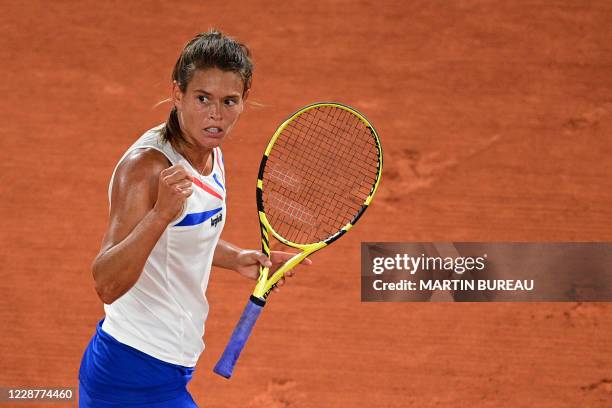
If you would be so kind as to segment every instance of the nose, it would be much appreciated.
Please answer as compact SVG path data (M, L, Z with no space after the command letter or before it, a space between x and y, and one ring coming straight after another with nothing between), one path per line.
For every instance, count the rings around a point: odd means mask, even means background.
M215 103L210 103L209 108L209 118L215 120L221 120L221 107L219 102L213 102Z

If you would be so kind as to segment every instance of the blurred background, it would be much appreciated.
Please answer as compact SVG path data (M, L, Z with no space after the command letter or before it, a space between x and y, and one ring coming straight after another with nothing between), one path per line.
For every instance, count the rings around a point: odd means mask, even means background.
M610 241L612 237L612 41L612 4L608 1L342 1L164 2L34 1L2 3L0 19L1 95L0 128L0 386L76 386L80 357L104 312L94 290L89 266L99 249L108 214L107 184L118 158L144 131L164 121L171 106L157 103L169 97L171 70L183 46L194 34L216 27L250 45L257 66L249 105L224 148L230 206L223 238L246 248L260 246L254 195L259 158L276 127L289 113L309 102L335 100L362 110L379 130L386 156L382 184L370 210L350 234L313 258L314 266L301 272L271 300L230 382L211 372L251 291L253 284L226 270L214 270L207 294L211 307L205 338L206 346L189 389L201 406L210 407L555 407L609 407L612 403L612 308L606 303L440 304L360 303L359 249L361 241Z

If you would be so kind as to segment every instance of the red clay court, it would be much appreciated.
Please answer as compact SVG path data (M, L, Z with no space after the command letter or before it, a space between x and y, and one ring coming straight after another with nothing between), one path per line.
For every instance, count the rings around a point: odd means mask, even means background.
M114 165L128 146L144 131L165 120L170 105L154 106L169 95L171 69L184 43L196 33L215 26L249 44L257 62L250 104L224 149L229 191L228 219L223 238L245 247L260 246L254 194L257 170L262 151L279 122L300 106L320 100L342 101L364 112L379 130L385 151L385 167L380 191L367 214L347 236L313 258L315 265L295 278L268 304L230 382L211 373L253 285L230 271L214 270L207 295L212 306L205 337L207 345L189 389L203 407L421 407L608 407L612 405L612 305L601 303L492 303L488 304L418 303L360 303L359 252L361 241L612 241L612 24L612 3L606 2L458 1L180 2L5 2L0 20L3 97L0 145L1 234L0 243L0 386L76 386L80 357L103 311L93 287L89 266L99 248L108 213L107 187Z

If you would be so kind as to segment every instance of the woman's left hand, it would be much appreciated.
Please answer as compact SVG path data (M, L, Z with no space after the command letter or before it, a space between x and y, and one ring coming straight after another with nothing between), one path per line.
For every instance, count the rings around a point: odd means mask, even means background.
M270 259L265 256L261 251L253 250L241 250L236 259L237 263L235 270L243 276L253 280L257 280L259 276L259 271L260 265L262 265L270 268L269 277L287 261L297 254L272 250ZM284 277L280 279L274 289L274 291L279 291L281 286L283 286L285 282L285 277L292 277L295 273L295 269L291 269L285 273ZM308 257L299 264L308 266L312 264L312 262Z

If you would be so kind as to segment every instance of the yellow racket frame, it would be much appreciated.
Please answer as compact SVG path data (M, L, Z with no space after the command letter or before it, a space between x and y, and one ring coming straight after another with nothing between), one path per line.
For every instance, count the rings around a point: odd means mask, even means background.
M269 237L270 233L279 241L288 246L301 250L302 252L295 255L270 276L268 267L260 266L260 277L252 295L264 302L271 291L285 273L296 266L308 256L328 245L350 230L370 204L381 180L383 161L383 154L379 136L372 124L359 112L353 108L343 104L334 102L323 102L309 105L304 107L293 114L280 125L274 134L265 151L260 167L257 184L258 209L261 232L262 250L266 256L270 257ZM317 107L336 107L349 112L361 120L371 132L376 144L379 156L377 176L369 194L361 208L352 221L343 226L339 231L322 241L308 244L300 244L289 241L277 233L271 226L263 209L263 191L264 187L263 176L265 165L275 143L279 136L290 123L302 114Z

